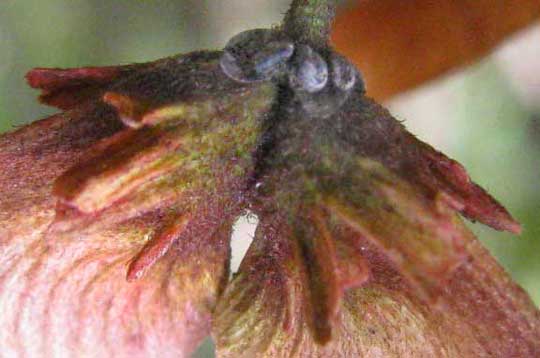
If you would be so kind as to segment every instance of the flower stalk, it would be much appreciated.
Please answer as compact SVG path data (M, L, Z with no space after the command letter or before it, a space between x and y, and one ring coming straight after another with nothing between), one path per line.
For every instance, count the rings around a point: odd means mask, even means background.
M335 16L337 4L337 0L294 0L284 18L283 27L284 31L290 35L295 40L301 43L305 43L317 48L322 48L327 45L330 34L331 26Z

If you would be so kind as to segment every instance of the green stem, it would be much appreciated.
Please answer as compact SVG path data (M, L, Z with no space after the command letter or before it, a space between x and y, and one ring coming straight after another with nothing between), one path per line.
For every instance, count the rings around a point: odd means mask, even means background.
M330 31L335 14L337 4L337 0L293 0L293 1L284 19L283 28L293 39L299 42L306 43L319 48L326 47L329 39Z

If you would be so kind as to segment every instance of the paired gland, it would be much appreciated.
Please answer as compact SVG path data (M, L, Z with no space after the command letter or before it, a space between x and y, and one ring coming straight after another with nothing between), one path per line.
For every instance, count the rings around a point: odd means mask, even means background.
M333 114L343 105L355 88L364 93L364 86L362 78L357 69L344 57L329 49L324 49L318 52L309 45L295 43L280 31L268 29L256 29L243 32L233 37L227 44L220 62L221 69L229 78L242 83L250 83L264 81L274 81L288 85L293 92L295 99L309 116L325 117Z

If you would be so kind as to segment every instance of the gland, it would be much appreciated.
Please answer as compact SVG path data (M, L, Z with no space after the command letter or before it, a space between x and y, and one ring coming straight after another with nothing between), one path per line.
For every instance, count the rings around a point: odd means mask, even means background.
M335 86L340 90L344 92L350 91L361 77L358 71L355 66L351 63L344 57L334 52L330 56L330 62L332 74L332 80ZM363 88L363 82L362 85Z
M242 32L235 36L227 43L222 57L220 61L220 65L224 73L229 77L239 82L246 83L268 80L279 74L284 72L287 62L294 52L294 44L286 39L280 39L280 33L276 31L267 29L256 29Z
M320 116L325 117L333 114L346 102L355 88L364 93L364 84L358 69L344 57L329 48L319 53L307 44L296 44L280 31L265 29L256 29L243 32L233 37L227 44L220 61L221 68L228 77L238 82L249 83L273 80L290 87L295 98L293 102L299 103L302 109L310 116Z
M323 57L313 50L310 46L304 45L299 45L296 49L294 56L291 62L290 69L289 82L292 88L298 90L313 93L321 91L327 84L329 75L327 63Z

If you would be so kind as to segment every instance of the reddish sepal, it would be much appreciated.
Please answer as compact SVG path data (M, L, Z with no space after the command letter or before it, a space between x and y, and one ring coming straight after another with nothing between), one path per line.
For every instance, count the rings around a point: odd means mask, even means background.
M48 68L36 68L28 72L26 76L27 81L30 86L37 89L41 89L42 93L39 98L42 103L65 110L71 109L77 105L91 99L98 98L103 91L115 81L130 75L137 69L146 65L126 65L124 66L92 67L87 67L70 69Z

